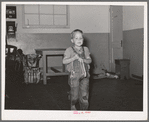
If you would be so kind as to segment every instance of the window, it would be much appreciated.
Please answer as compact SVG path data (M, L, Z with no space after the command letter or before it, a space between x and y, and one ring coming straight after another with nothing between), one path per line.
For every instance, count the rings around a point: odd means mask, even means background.
M57 27L61 28L65 27L69 27L68 14L68 6L66 5L24 5L23 10L23 27L33 28L40 27Z

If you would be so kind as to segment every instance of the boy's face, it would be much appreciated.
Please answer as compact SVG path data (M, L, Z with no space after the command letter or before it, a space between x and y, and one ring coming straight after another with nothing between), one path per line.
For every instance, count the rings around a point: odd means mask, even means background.
M83 42L83 38L82 33L78 32L76 32L75 31L74 36L72 40L72 43L76 44L74 45L76 46L80 46L78 47L82 46Z

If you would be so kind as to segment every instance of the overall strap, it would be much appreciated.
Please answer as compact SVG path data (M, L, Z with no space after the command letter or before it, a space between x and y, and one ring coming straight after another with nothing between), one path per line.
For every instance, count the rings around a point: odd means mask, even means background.
M84 47L82 47L83 53L84 51Z
M71 64L72 68L71 75L70 77L73 77L74 68L73 65L73 61ZM77 53L73 47L74 46L71 47L74 52Z
M72 45L72 50L76 53L78 54L74 48Z
M75 53L80 55L74 48L72 45L72 49ZM84 47L82 47L82 50L84 54Z
M84 46L83 49L82 47L83 51L84 58L86 58L85 53Z

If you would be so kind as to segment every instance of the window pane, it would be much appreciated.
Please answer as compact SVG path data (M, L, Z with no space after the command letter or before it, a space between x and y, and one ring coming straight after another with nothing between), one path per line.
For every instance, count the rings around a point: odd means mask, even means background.
M25 13L38 13L38 5L25 5L24 8Z
M25 15L25 25L38 25L39 23L39 19L38 15L32 15L28 14L30 15Z
M54 15L54 25L66 25L66 15Z
M64 5L55 5L54 8L54 14L66 14L66 6Z
M40 13L43 14L53 14L53 5L40 5Z
M30 25L32 27L57 27L68 26L68 22L67 18L68 14L67 5L49 5L45 4L39 5L33 4L31 5L24 5L24 16L23 14L25 21L24 19L24 24L25 26Z
M40 25L53 25L53 15L40 15Z

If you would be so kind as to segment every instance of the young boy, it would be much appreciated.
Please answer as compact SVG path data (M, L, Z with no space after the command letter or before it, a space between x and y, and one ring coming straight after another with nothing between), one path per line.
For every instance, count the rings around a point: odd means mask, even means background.
M64 54L63 63L64 64L66 64L66 68L70 74L68 83L70 86L70 96L71 106L71 110L76 110L75 104L79 101L81 111L82 110L87 110L89 105L88 101L89 93L89 76L90 78L89 70L90 66L89 65L91 62L92 61L90 55L89 49L86 47L84 47L82 46L84 38L83 37L83 33L81 30L77 29L71 33L71 41L73 44L73 46L67 48Z

